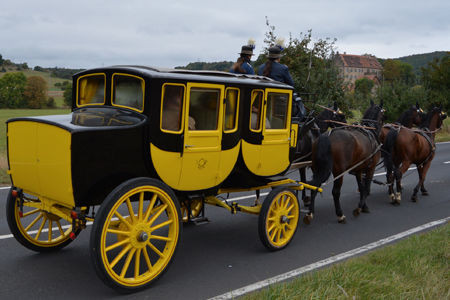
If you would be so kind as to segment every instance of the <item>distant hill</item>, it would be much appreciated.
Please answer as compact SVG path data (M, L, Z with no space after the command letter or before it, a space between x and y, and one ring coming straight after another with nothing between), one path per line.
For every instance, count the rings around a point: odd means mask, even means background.
M174 68L176 69L197 70L202 70L223 71L229 71L234 62L228 61L224 61L220 62L199 62L189 63L188 65L184 66L178 66Z
M446 55L450 55L450 51L437 51L429 53L419 54L418 54L407 56L396 58L392 58L407 63L413 66L414 73L417 75L421 74L421 71L420 71L422 67L427 67L429 62L433 61L435 59L440 59Z

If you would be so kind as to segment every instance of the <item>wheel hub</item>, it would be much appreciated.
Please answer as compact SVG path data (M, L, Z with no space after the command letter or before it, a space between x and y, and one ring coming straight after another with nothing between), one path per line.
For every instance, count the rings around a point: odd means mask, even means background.
M139 242L143 242L147 241L148 237L149 237L147 232L143 231L142 231L138 233L137 239Z
M282 215L280 219L280 223L282 224L287 223L289 219L288 218L286 215Z

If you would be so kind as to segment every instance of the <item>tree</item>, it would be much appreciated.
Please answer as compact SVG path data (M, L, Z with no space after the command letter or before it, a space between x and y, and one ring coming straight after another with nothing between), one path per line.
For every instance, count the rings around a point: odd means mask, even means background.
M344 87L343 78L340 77L338 69L334 61L334 50L336 40L327 39L319 39L313 42L311 29L306 33L300 33L299 38L294 38L290 36L288 44L283 51L284 56L281 59L281 63L286 64L289 68L292 77L294 81L294 88L301 96L306 101L311 101L315 103L327 104L336 100L340 106L345 109L344 96ZM275 30L275 26L270 25L269 21L266 16L266 24L268 28L264 42L266 46L263 53L259 55L254 64L256 69L267 60L268 48L276 43L277 37Z
M67 106L71 107L72 105L72 85L67 85L65 89L63 94L64 98L64 104Z
M27 80L25 76L22 72L14 72L12 73L7 73L2 77L0 79L0 108L16 108L20 107L23 103L23 95L25 88Z
M392 84L395 82L402 82L410 86L414 85L416 80L412 65L406 63L399 60L388 59L384 61L383 70L383 74L384 80Z
M448 54L440 59L436 59L429 63L427 68L422 68L422 78L423 84L427 92L427 98L429 103L441 103L447 111L450 111L450 52L446 52Z
M0 66L4 65L3 64L3 60L4 61L2 56L0 53Z
M27 107L32 108L41 108L45 106L47 101L47 83L42 77L38 76L32 76L27 79L27 84L24 92L24 96L26 103Z

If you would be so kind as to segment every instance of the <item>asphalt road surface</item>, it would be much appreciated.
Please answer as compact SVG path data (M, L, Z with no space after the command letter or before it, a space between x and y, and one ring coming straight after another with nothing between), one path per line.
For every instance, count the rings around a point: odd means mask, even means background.
M359 197L354 176L345 176L341 199L342 206L347 219L347 224L338 224L330 191L331 186L326 186L323 196L319 195L316 204L316 215L311 225L300 224L296 234L290 245L282 251L270 252L263 246L258 237L257 216L240 213L233 215L222 208L207 206L206 213L211 222L201 226L184 226L182 240L177 253L166 273L148 289L135 294L123 296L108 288L97 278L89 257L90 226L70 245L57 253L49 254L37 254L21 246L11 235L6 222L5 209L7 189L0 190L0 282L0 299L69 299L82 298L109 299L119 297L129 299L203 299L210 298L350 250L429 222L450 217L450 143L437 144L437 151L426 181L429 196L420 196L417 204L408 200L418 179L416 170L408 171L404 184L403 200L400 206L394 207L389 202L386 186L373 185L368 201L371 212L354 218L352 211L357 205ZM380 169L376 178L385 181L384 170ZM243 196L239 194L231 197Z

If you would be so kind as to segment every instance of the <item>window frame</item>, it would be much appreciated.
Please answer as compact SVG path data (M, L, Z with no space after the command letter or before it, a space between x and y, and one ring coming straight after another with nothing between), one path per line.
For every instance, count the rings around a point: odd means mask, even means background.
M105 105L106 101L106 84L107 86L106 77L106 73L92 73L90 74L86 74L81 76L77 78L76 93L76 106L79 107L91 106L98 105ZM98 76L98 75L102 75L104 79L104 89L103 94L104 92L104 98L102 103L94 103L80 104L79 101L79 96L80 80L87 77Z
M225 90L224 96L225 96L224 100L223 115L223 132L226 133L233 133L237 131L238 130L239 118L240 95L240 89L235 87L227 87ZM232 129L225 129L226 123L226 107L227 101L226 103L227 96L227 92L230 90L236 90L237 92L237 97L236 108L234 116L234 125Z
M170 133L175 133L179 134L183 132L184 128L185 111L186 101L186 94L187 88L185 84L167 82L162 85L161 89L160 110L160 118L159 127L161 131L161 132ZM177 131L162 128L163 112L164 105L165 87L168 86L180 86L184 89L183 93L181 109L180 129Z
M284 94L287 96L287 100L286 107L284 123L285 127L281 128L265 128L265 122L264 125L264 131L275 132L285 131L289 129L289 118L290 112L292 109L292 99L290 102L290 98L292 98L292 93L286 90L276 89L267 89L266 91L265 98L266 106L265 104L264 116L264 120L268 119L267 116L267 108L269 100L269 94Z
M261 133L264 126L263 126L262 122L264 117L265 95L265 91L262 89L253 89L251 93L250 104L250 110L248 128L249 128L251 132L260 133ZM257 129L253 129L251 125L252 119L252 117L253 95L257 93L260 92L262 95L261 105L260 109L259 118L259 128Z
M138 112L141 113L144 111L145 101L145 96L146 88L145 79L139 76L123 73L113 73L111 77L111 105L115 107L118 107L130 109ZM142 109L138 109L130 106L116 104L113 102L115 93L114 78L115 75L131 77L139 79L141 82L143 90L142 97Z

